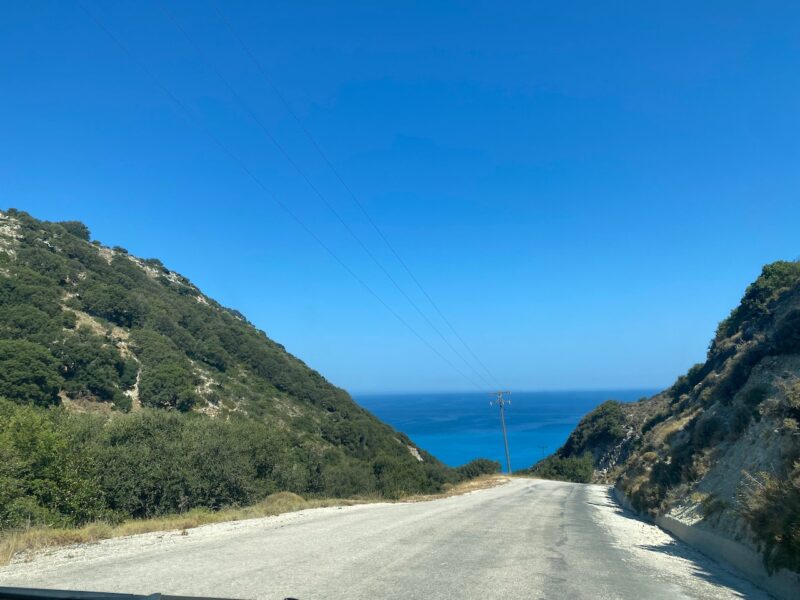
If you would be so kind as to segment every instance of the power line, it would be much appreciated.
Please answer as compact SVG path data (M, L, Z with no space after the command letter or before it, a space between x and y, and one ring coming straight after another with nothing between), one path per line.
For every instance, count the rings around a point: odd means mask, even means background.
M205 64L223 84L242 110L252 119L263 133L297 172L315 194L335 217L342 226L392 284L451 350L487 387L491 388L492 384L468 361L461 354L396 280L360 237L349 225L328 199L322 193L309 176L293 158L286 149L270 131L258 115L211 60L200 46L181 24L175 15L167 7L163 0L157 3L161 10L195 50Z
M285 203L263 183L238 155L233 152L230 148L167 87L143 61L137 59L127 46L84 4L83 0L76 0L77 4L98 27L105 32L116 46L153 81L182 112L217 145L220 150L226 155L269 197L297 223L300 227L352 277L402 324L433 352L472 385L478 389L484 389L457 367L424 338L355 272Z
M222 10L218 3L213 0L208 0L210 4L232 36L255 65L264 80L276 95L284 107L294 120L320 156L374 229L393 255L453 334L466 349L475 362L482 368L492 381L497 381L497 379L455 328L423 286L374 220L317 141L292 108L261 63L236 30L230 20Z

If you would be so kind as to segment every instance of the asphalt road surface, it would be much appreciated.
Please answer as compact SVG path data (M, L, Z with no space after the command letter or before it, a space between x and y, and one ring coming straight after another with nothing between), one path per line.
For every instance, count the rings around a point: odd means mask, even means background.
M435 501L317 509L251 521L210 525L180 533L148 534L57 550L0 569L0 585L125 592L223 596L232 598L367 599L596 599L765 598L769 596L658 529L626 513L609 499L607 487L522 479L517 479L498 487Z

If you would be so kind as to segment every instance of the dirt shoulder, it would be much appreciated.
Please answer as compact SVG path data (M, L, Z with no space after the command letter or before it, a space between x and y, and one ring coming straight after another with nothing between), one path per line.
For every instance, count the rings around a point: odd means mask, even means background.
M298 495L288 492L280 492L269 496L259 503L248 507L230 508L214 511L203 509L192 510L182 514L149 519L129 520L114 525L102 522L93 523L77 528L56 528L38 527L25 530L0 533L0 566L27 562L39 553L59 548L95 543L104 540L151 533L162 533L175 532L179 535L185 535L187 530L211 524L228 523L275 516L309 509L351 506L363 504L423 502L465 494L498 486L511 481L507 475L484 476L457 484L437 494L407 496L398 500L391 500L375 497L305 499Z

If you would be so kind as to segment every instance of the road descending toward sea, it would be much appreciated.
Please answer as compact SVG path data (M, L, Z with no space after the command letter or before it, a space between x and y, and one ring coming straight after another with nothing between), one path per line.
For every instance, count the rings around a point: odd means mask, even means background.
M124 592L144 594L206 595L231 598L363 600L390 599L591 599L674 600L684 598L769 598L764 593L658 529L624 512L610 499L607 487L526 479L514 479L502 486L427 502L368 504L348 507L315 509L254 520L216 524L180 532L154 533L50 551L0 569L0 585Z

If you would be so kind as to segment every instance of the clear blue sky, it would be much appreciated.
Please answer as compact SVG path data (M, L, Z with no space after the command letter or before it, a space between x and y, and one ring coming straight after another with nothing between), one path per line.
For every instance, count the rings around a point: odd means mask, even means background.
M322 3L294 2L225 2L225 11L293 107L423 284L505 387L515 389L662 387L703 356L710 336L766 262L800 256L800 5L795 2L716 2ZM450 352L382 275L236 103L204 61L154 2L84 2L137 56L133 63L73 1L4 3L0 32L0 205L21 208L42 219L82 219L101 242L164 261L218 300L245 313L255 324L339 385L354 391L460 390L470 387L373 299L268 198L176 107L139 66L145 63L369 284L443 353ZM206 2L170 2L173 13L333 204L422 306L424 302Z

